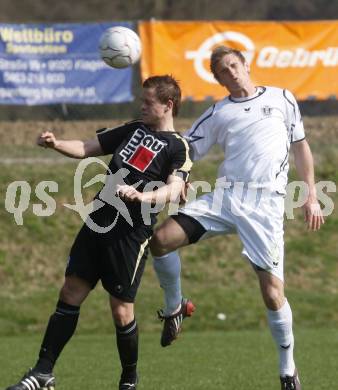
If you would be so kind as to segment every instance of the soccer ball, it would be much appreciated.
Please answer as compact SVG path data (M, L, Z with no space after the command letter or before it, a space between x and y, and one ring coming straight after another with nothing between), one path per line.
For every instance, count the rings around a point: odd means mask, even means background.
M102 60L108 65L114 68L124 68L134 64L139 60L141 53L141 42L139 36L132 30L128 28L120 26L112 27L105 30L100 39L99 44L99 50Z

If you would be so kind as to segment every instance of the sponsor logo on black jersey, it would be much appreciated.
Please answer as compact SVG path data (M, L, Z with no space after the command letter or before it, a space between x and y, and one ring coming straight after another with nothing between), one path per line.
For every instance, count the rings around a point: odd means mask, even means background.
M151 135L138 128L134 133L128 143L119 153L125 163L133 167L142 172L145 171L156 156L163 148L167 143L159 140Z

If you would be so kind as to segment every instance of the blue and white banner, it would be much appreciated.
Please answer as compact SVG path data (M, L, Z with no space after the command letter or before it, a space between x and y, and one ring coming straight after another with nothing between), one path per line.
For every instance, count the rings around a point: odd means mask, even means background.
M99 38L105 29L114 26L119 25L133 29L133 24L128 22L113 23L79 24L0 24L0 104L42 105L60 103L91 104L125 102L133 100L132 89L132 68L118 69L111 68L100 59L98 50Z

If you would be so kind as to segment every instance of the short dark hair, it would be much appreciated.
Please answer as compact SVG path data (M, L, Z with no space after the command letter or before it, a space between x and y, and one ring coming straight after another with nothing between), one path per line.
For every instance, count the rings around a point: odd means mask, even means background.
M162 75L158 76L153 76L146 79L143 83L143 88L154 88L157 97L162 104L166 104L171 99L173 103L173 108L172 112L174 117L178 114L181 103L181 90L178 81L170 75Z
M217 65L222 58L226 55L232 54L239 58L239 59L243 64L247 63L244 56L239 50L231 48L222 45L217 47L212 51L212 52L210 60L210 69L214 76L216 80L218 80L216 70Z

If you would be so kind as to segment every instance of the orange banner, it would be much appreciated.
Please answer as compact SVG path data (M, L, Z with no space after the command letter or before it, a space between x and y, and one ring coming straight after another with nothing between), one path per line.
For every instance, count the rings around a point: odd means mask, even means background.
M203 100L209 97L216 99L224 97L224 89L217 84L212 75L209 68L211 50L216 46L221 44L241 50L250 64L252 78L257 85L270 85L290 89L299 100L312 99L322 99L335 98L338 94L338 21L292 22L195 22L191 21L179 22L150 21L139 23L139 30L143 46L141 69L143 79L155 74L173 74L180 82L184 98L190 98L196 100Z

